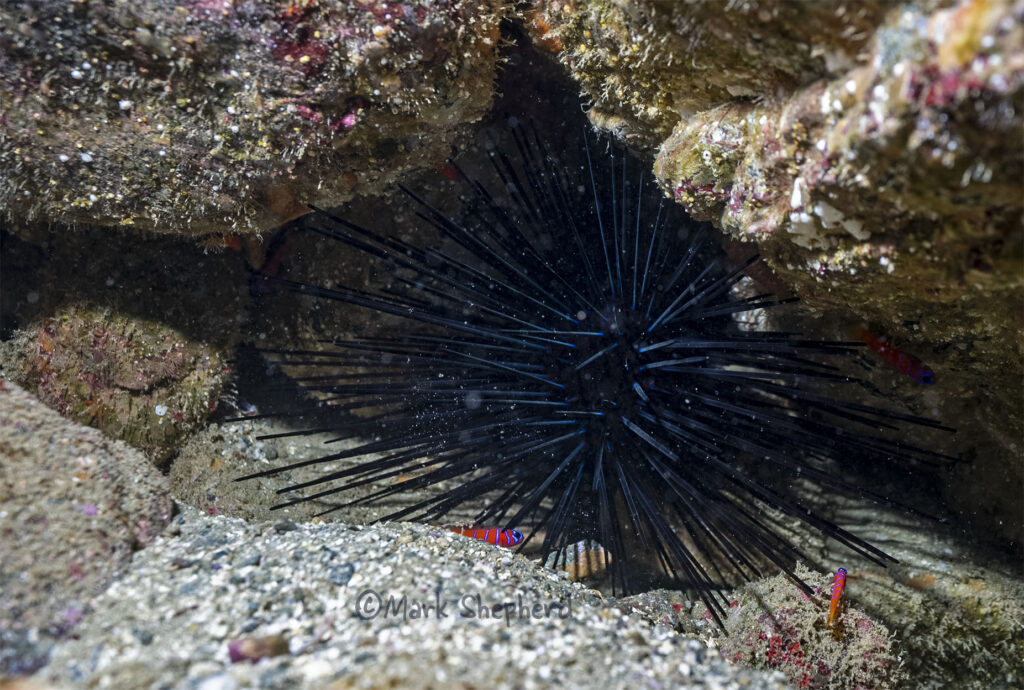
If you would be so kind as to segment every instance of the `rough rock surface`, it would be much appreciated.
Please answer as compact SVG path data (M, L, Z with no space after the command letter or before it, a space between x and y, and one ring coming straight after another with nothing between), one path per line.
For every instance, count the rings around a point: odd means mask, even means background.
M430 526L397 524L364 528L340 524L248 524L236 519L200 516L188 509L175 520L174 529L136 557L131 570L97 601L97 612L79 629L79 639L61 645L38 678L58 683L120 687L279 687L528 688L553 686L635 688L639 685L696 688L782 688L781 678L735 668L699 642L620 610L600 595L507 551Z
M880 622L897 634L902 665L911 680L909 687L951 687L979 690L996 687L1018 687L1024 680L1024 581L1020 557L1004 551L998 540L983 542L960 529L912 515L855 502L836 502L833 520L860 532L898 561L884 568L851 554L833 541L808 549L821 572L844 566L849 572L846 595L850 604Z
M926 405L960 430L942 449L967 460L950 480L956 502L983 527L1020 542L1024 529L1018 504L1024 485L1024 402L1019 393L1024 380L1021 350L1024 242L1022 179L1024 175L1024 2L967 0L955 4L879 2L746 3L576 0L546 4L546 21L563 46L560 56L592 102L591 120L658 152L654 170L663 185L695 218L709 220L737 239L753 242L784 283L811 309L830 316L828 337L848 338L862 327L931 366L938 380ZM893 398L912 398L920 391L892 390Z
M559 38L563 50L559 56L594 103L589 115L600 127L618 130L630 140L657 147L684 116L730 101L769 97L825 76L835 68L850 64L871 38L871 33L892 2L759 2L723 3L712 0L682 4L671 0L628 0L620 3L603 0L570 0L543 4L548 30Z
M0 369L66 417L97 428L148 453L157 464L167 461L186 437L203 423L221 394L238 339L239 322L245 316L247 287L241 258L230 253L210 254L177 240L144 239L126 232L85 231L44 234L41 248L6 235L0 262L4 285L0 314L7 342L0 342Z
M805 595L783 574L749 584L737 593L725 625L730 635L719 639L719 648L723 655L740 663L747 657L747 667L781 670L796 687L900 688L907 687L909 678L899 659L898 646L885 626L850 606L845 605L840 616L829 629L822 608L830 595L831 578L798 567L797 574L814 588L814 599Z
M619 604L682 632L711 640L727 659L746 668L780 670L795 687L861 688L866 687L955 687L970 690L1018 687L1024 674L1024 594L1019 575L1006 572L992 556L965 544L950 533L891 512L858 510L841 513L838 521L845 526L870 520L878 526L873 537L901 562L885 568L854 557L834 543L814 549L817 573L799 564L796 572L815 589L815 597L808 598L789 580L781 575L759 579L727 594L731 603L726 620L727 637L709 624L707 609L676 592L659 590L624 598ZM827 571L830 562L850 571L836 622L830 630L826 626L832 573Z
M129 225L166 233L260 232L304 212L305 204L332 205L355 194L376 191L384 181L409 168L443 161L460 125L479 119L492 99L502 5L499 1L321 2L276 0L104 3L70 3L36 0L0 7L0 211L5 217L26 221Z
M861 688L890 689L910 687L910 679L899 659L900 646L885 626L844 602L841 616L830 629L821 608L827 609L831 578L799 566L796 573L814 589L814 598L807 596L784 574L753 581L733 593L725 622L727 636L708 624L695 626L694 621L709 618L704 607L687 601L677 592L659 590L625 598L621 604L642 612L650 618L689 632L695 627L704 628L704 634L716 640L716 645L723 656L741 667L781 671L795 688Z
M92 607L90 602L129 562L132 552L148 544L169 523L173 508L165 480L142 454L106 437L98 431L69 422L8 380L0 378L0 676L27 673L42 665L54 640L70 636Z

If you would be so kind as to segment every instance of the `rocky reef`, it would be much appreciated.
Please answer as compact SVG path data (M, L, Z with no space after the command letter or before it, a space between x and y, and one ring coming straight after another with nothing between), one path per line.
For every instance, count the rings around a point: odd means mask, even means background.
M323 3L312 0L195 0L183 3L160 0L107 4L34 1L0 6L0 213L9 220L133 227L192 236L214 233L259 233L306 211L306 204L334 205L358 193L373 193L404 170L444 161L461 125L477 120L491 103L503 4L499 0Z

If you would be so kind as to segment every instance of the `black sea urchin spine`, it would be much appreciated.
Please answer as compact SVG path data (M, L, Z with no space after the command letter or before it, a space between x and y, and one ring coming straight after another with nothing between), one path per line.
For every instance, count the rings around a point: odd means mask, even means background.
M352 502L363 503L457 479L457 487L416 500L387 518L437 519L458 506L488 496L477 516L478 525L543 529L542 550L547 554L583 538L595 538L611 555L615 582L629 590L627 562L634 543L651 552L666 570L694 586L717 620L722 609L719 585L731 570L748 579L768 560L791 575L798 551L774 530L765 506L803 521L876 563L892 558L828 520L793 496L791 485L801 478L833 491L870 496L829 470L830 461L918 463L936 455L894 441L888 431L901 422L937 426L933 421L833 398L828 387L852 382L828 362L855 352L857 345L800 339L792 334L742 331L733 316L780 303L768 294L739 299L732 290L748 265L730 267L705 230L690 221L614 149L598 157L585 142L585 163L569 168L555 160L532 129L512 128L510 153L495 145L488 152L495 183L489 186L459 170L465 192L459 217L448 217L413 191L402 188L439 240L424 247L355 224L336 214L316 209L307 226L368 257L387 278L382 286L327 288L281 280L287 288L398 317L405 325L400 333L334 340L328 350L276 351L283 364L322 365L329 373L300 382L342 412L361 411L361 417L339 414L338 437L358 441L350 450L248 476L261 477L305 465L350 459L354 465L281 491L304 492L279 507L328 496L383 480L414 476ZM757 481L747 471L753 462L765 465Z

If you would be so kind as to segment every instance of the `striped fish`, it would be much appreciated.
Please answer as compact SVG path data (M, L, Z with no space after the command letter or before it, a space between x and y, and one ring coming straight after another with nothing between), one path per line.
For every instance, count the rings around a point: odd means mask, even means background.
M844 568L839 568L835 574L831 589L831 599L827 626L831 626L838 609L838 606L845 584L847 572Z
M887 362L903 374L915 381L929 386L935 383L935 375L929 366L913 355L904 352L888 344L884 336L877 337L866 330L862 329L857 332L857 337L867 345Z
M482 529L450 527L449 530L458 534L490 543L499 546L512 547L517 545L523 541L523 534L517 530L511 529Z

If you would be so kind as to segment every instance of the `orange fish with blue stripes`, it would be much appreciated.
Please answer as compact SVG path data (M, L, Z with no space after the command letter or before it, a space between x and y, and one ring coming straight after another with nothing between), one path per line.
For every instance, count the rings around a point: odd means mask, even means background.
M844 568L839 568L834 577L831 589L831 599L827 627L831 625L836 615L843 590L844 590L847 572Z
M511 529L483 529L450 527L449 530L458 534L483 541L495 545L507 547L512 547L517 545L523 541L523 534L517 530Z

